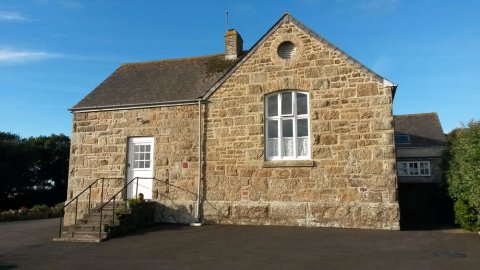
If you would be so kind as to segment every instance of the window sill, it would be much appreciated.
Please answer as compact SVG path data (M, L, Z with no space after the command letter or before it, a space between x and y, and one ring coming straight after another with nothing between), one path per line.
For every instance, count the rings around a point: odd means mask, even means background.
M286 167L314 167L314 161L312 160L271 160L267 161L264 161L262 167L265 168Z
M399 177L431 177L431 175L396 175Z

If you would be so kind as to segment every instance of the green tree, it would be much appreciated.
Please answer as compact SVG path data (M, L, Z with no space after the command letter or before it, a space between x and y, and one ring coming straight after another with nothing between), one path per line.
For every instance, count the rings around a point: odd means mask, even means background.
M65 200L68 178L69 149L70 145L70 139L66 136L62 134L58 135L53 134L49 136L30 137L26 142L33 151L34 161L30 169L32 173L32 177L31 181L32 185L33 193L43 198L42 203L51 204L49 205Z
M452 131L449 135L449 149L446 155L448 162L448 170L446 175L449 187L449 193L454 201L455 221L463 228L470 230L480 230L480 121L472 121L467 126Z
M31 183L32 173L30 169L33 163L33 158L29 146L25 144L25 141L15 134L10 133L0 132L0 204L2 209L10 208L14 207L18 198L25 196Z
M27 139L22 139L18 135L4 132L0 132L0 209L17 209L21 206L25 206L29 207L35 204L46 204L51 205L65 200L66 196L66 189L68 173L68 167L69 149L70 141L68 137L62 134L58 135L53 134L48 136L31 137Z

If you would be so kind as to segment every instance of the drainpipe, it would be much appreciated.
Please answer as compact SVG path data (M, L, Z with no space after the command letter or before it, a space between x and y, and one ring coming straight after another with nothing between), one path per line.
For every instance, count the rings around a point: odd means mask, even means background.
M196 222L189 224L192 226L201 226L202 224L200 220L200 190L201 186L202 170L202 121L201 113L202 113L201 103L202 99L198 99L199 112L198 119L198 168L198 172L197 193L197 200L196 205L195 216Z

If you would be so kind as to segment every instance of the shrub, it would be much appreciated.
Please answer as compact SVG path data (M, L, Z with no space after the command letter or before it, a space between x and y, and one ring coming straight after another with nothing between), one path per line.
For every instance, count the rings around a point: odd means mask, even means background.
M64 203L59 203L53 207L49 207L44 204L36 205L29 209L26 207L20 207L19 211L15 210L4 211L0 212L0 221L10 221L29 220L49 218L57 217L61 217L63 214Z
M39 205L34 205L31 209L31 211L43 213L50 213L51 211L51 210L47 205L43 204Z
M478 217L478 211L470 206L468 203L462 200L457 200L454 205L455 215L455 219L456 223L460 225L463 228L469 230L478 230L480 227L480 225Z
M449 187L449 192L454 202L455 220L462 228L470 230L480 230L480 121L471 121L468 126L452 131L449 135L449 149L446 155L448 158L448 164L447 179Z
M129 207L133 207L140 204L141 202L141 200L136 198L132 198L127 200Z

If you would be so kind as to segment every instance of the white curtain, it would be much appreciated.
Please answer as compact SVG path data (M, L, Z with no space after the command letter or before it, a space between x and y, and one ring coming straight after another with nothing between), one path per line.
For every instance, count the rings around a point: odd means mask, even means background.
M285 138L283 138L283 146L282 144L283 150L283 156L294 156L294 143L293 138L289 137Z
M308 137L299 137L301 138L297 138L297 148L298 156L307 156L308 152Z
M278 139L276 138L269 138L267 141L268 145L267 146L267 156L270 157L278 156Z

